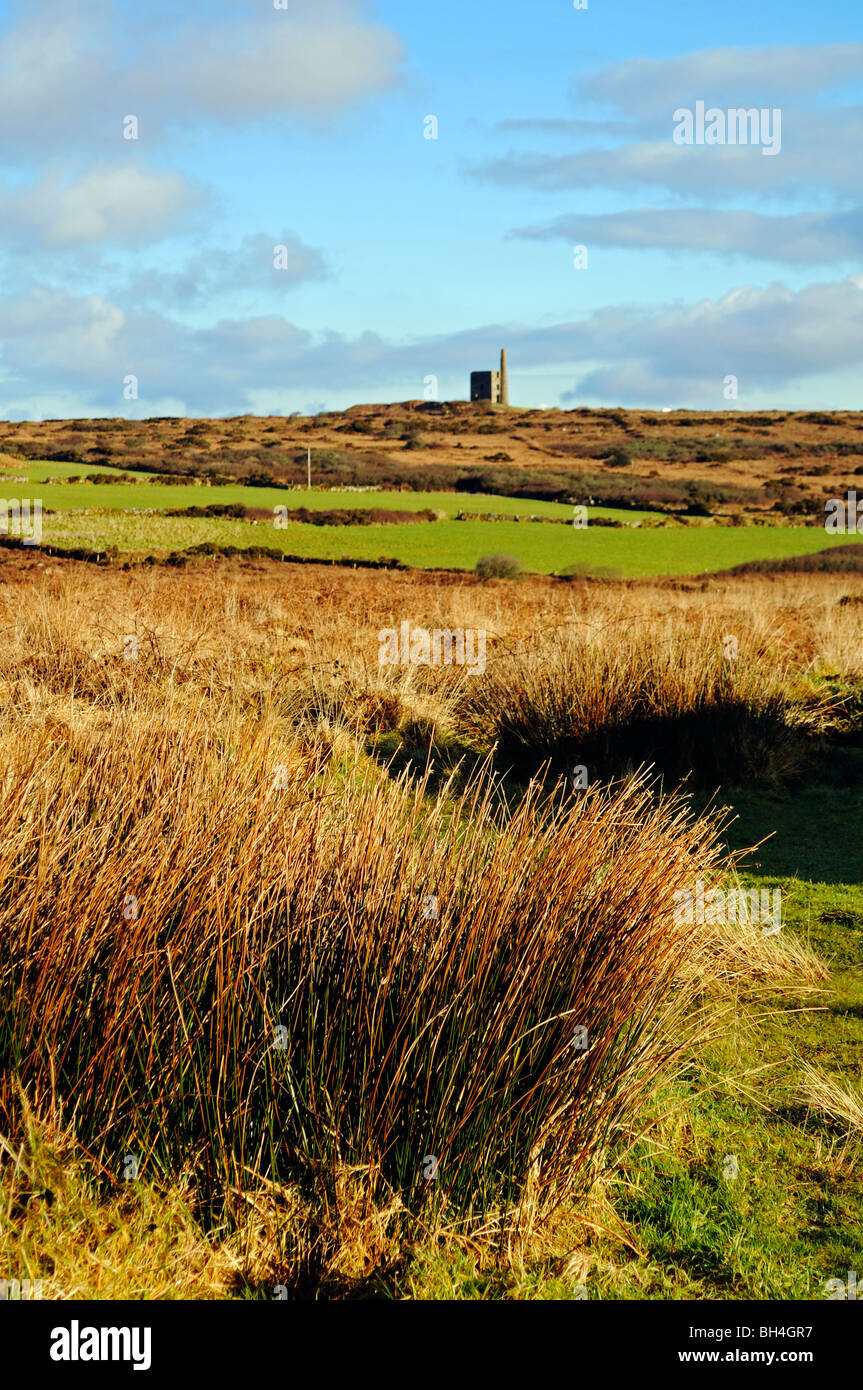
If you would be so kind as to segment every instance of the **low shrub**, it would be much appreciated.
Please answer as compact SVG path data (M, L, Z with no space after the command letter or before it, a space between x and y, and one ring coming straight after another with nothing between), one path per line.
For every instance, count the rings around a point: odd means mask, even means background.
M477 563L474 572L480 580L499 579L514 579L521 573L522 568L521 563L517 558L502 554L482 556Z

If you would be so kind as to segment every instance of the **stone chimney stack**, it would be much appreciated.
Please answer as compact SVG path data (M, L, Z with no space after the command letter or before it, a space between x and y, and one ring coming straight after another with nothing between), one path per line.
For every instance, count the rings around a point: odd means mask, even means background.
M502 349L500 361L500 399L502 404L509 405L507 362L507 358L506 349Z

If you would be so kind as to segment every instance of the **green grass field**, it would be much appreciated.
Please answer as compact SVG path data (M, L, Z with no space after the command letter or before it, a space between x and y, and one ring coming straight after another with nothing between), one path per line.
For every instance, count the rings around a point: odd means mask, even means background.
M576 564L598 571L609 570L627 577L674 574L691 575L715 572L749 560L779 558L815 552L846 541L848 537L830 537L820 528L756 527L726 528L703 527L648 529L575 528L526 522L441 522L411 525L373 525L361 528L321 527L293 522L281 530L270 524L220 519L140 516L108 512L47 516L43 522L43 541L69 547L162 555L206 542L237 547L266 546L290 555L327 560L395 558L411 567L471 570L482 556L499 552L516 557L528 573L556 573Z
M0 490L8 500L38 495L48 513L43 520L43 540L63 546L159 556L204 543L242 548L262 546L305 558L361 560L397 559L409 567L472 570L482 556L497 552L517 557L526 573L558 573L576 567L628 577L710 573L752 560L777 559L815 552L850 539L830 536L819 526L770 526L718 527L697 522L652 528L638 525L657 514L589 507L589 518L610 517L626 523L622 528L553 526L514 517L540 516L569 521L574 513L569 505L495 496L432 492L339 492L236 486L166 485L148 481L148 474L138 473L140 484L89 484L79 481L86 473L118 471L33 462L17 474L10 463L5 479L0 474ZM360 528L328 527L291 523L280 529L273 524L228 519L147 515L147 511L233 503L270 511L276 508L434 510L445 514L446 520L406 525L373 525ZM454 520L458 512L495 513L513 520L467 522ZM47 477L68 476L68 482L45 483ZM27 482L11 482L26 472Z
M8 499L33 496L32 487L37 484L44 508L65 511L97 507L114 510L155 509L238 503L251 508L273 509L281 505L289 508L366 510L372 508L406 511L439 510L454 518L459 511L517 516L535 515L571 521L574 509L567 504L489 495L448 492L373 491L359 492L253 487L239 485L169 485L153 482L151 474L128 472L141 480L138 484L87 484L75 480L92 473L119 474L121 470L34 463L0 473L0 494ZM611 516L627 522L650 518L655 513L598 507L589 509L592 515ZM45 484L44 479L68 476L69 482ZM29 481L13 483L4 479L26 475Z

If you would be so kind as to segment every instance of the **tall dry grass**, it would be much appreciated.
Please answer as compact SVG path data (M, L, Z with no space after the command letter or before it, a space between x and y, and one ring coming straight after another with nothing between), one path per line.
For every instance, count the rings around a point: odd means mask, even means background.
M294 1184L305 1202L338 1212L362 1190L375 1210L460 1221L551 1203L589 1183L620 1124L632 1125L649 1090L683 1060L704 1020L692 1006L710 970L746 972L736 942L705 948L703 929L674 922L674 891L723 872L715 818L693 819L679 801L657 798L635 779L573 799L534 787L517 799L488 770L433 788L428 776L398 776L369 755L369 735L426 712L432 727L490 744L529 695L554 731L582 707L600 733L645 707L674 723L727 687L752 710L783 695L759 664L780 651L782 676L817 662L817 633L782 618L769 642L740 644L751 675L727 676L714 649L736 589L730 584L709 623L688 592L570 591L528 585L516 595L395 576L342 576L226 575L220 589L204 574L105 575L57 568L32 587L0 586L0 818L0 1128L13 1138L27 1106L72 1128L99 1171L116 1181L129 1153L155 1179L184 1173L213 1210L243 1202L262 1185ZM405 615L428 626L487 625L491 634L489 667L470 700L451 670L379 670L376 631ZM538 627L559 632L552 662L523 657ZM570 631L587 613L600 636L590 645ZM613 625L634 592L631 634ZM134 661L122 655L128 634L139 639Z
M832 703L840 719L851 686L863 677L863 604L843 604L849 581L832 575L761 576L712 582L565 585L537 579L480 585L468 577L370 573L263 565L231 570L208 564L187 572L102 572L87 566L48 566L41 578L0 583L0 702L14 716L43 718L51 701L57 718L153 702L165 694L193 710L203 701L211 723L225 712L336 721L362 731L403 725L417 708L445 734L459 734L453 672L447 668L379 667L378 632L407 620L421 627L482 628L488 633L488 672L468 683L475 695L492 684L501 689L505 672L530 680L523 694L546 708L551 734L566 718L566 701L578 713L580 700L592 725L622 723L640 706L658 718L680 715L725 688L745 701L780 690L787 702L800 703L801 683L818 686L804 706L817 724ZM470 723L484 745L494 740L499 720L482 727L474 717ZM735 664L723 661L723 639L730 635L738 640L739 656ZM122 659L127 636L137 637L141 656L133 662ZM553 671L560 690L544 692ZM627 680L629 660L640 683ZM601 686L581 696L580 685Z
M458 1218L517 1202L530 1178L534 1199L584 1181L616 1122L686 1045L685 988L675 983L693 931L673 922L674 890L719 864L710 821L690 821L674 803L657 804L636 784L571 803L542 801L536 790L508 811L487 776L456 795L425 796L425 786L351 766L340 779L322 777L313 756L291 755L264 730L216 740L205 727L169 722L20 742L0 793L5 834L0 860L0 929L8 946L1 974L4 1124L12 1125L19 1084L37 1110L59 1111L111 1172L132 1152L149 1168L169 1174L190 1166L209 1194L243 1188L254 1174L283 1180L300 1172L331 1190L340 1165L359 1166L413 1209L432 1196Z
M634 626L625 614L595 622L575 621L565 627L541 632L497 655L483 680L465 680L458 694L458 720L478 739L493 737L504 764L532 772L548 758L561 768L572 762L589 767L591 777L620 775L627 765L653 764L676 781L691 774L697 781L738 785L756 776L788 774L799 763L802 749L802 720L788 696L794 670L784 650L755 636L726 632L713 615L704 616L698 625L683 625L670 615Z

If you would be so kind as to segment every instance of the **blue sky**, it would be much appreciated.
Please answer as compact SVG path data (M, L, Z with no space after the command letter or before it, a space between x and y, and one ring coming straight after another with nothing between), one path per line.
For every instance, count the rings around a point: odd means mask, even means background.
M517 405L857 408L863 362L863 39L858 0L691 6L590 0L578 11L569 0L435 0L290 0L286 11L269 0L60 0L49 6L0 3L0 255L0 415L6 417L278 414L422 397L432 377L441 398L465 398L470 369L494 366L500 346L509 348L512 401ZM781 113L781 141L769 158L761 145L675 144L674 113L699 103L721 112L742 107ZM122 138L125 117L137 117L137 140ZM273 267L276 246L287 247L287 270ZM574 246L587 247L586 268L574 268ZM137 378L137 400L123 395L128 376ZM736 401L723 394L729 375L738 380ZM437 139L425 139L428 116L437 120Z

